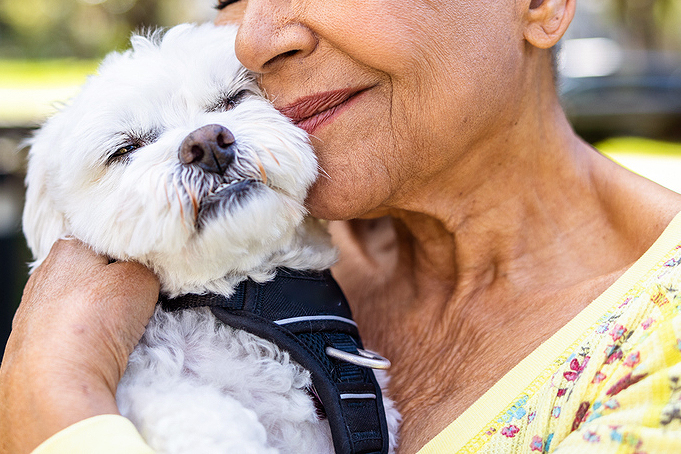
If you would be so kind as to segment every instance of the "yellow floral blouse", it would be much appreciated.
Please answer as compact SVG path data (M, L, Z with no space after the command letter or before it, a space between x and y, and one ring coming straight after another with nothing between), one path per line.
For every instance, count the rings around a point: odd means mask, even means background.
M447 428L420 450L418 454L478 453L496 454L541 453L572 454L626 454L681 453L681 214L679 214L655 243L624 275L576 317L516 366ZM101 415L79 422L52 437L35 450L34 454L122 453L153 454L128 420L118 415Z
M418 454L472 453L507 454L521 453L532 454L550 453L563 454L626 454L681 453L681 213L674 220L647 253L614 284L575 318L513 369L447 428L420 450Z

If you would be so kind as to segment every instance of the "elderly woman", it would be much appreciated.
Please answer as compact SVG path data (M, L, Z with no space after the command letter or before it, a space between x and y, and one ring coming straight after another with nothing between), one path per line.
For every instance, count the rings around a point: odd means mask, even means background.
M400 453L493 452L681 452L680 353L681 225L681 197L614 164L579 139L568 124L556 94L550 48L558 42L573 17L576 0L408 1L227 0L219 2L218 23L239 22L236 50L242 63L256 74L274 105L310 133L327 178L319 178L307 201L312 215L333 220L332 232L342 256L334 272L349 299L368 346L385 353L393 362L391 392L403 414ZM113 396L128 357L153 309L159 285L149 271L133 263L110 264L73 241L57 243L48 260L29 280L2 366L0 397L0 443L5 453L26 453L51 436L38 452L77 452L66 446L100 446L88 452L102 452L108 437L116 437L119 452L148 452L121 416L97 416L118 413Z

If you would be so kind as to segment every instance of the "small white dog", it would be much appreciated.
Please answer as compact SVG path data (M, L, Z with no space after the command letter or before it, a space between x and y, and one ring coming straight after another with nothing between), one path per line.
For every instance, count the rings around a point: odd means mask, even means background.
M43 126L31 141L27 179L27 197L23 221L25 234L39 266L56 240L70 234L90 245L96 251L117 260L135 260L151 268L159 277L163 296L211 293L230 296L242 281L264 282L273 278L279 268L316 271L328 269L337 257L321 222L307 217L303 203L307 190L317 176L317 162L304 134L263 99L251 77L236 59L233 48L235 28L208 25L182 25L147 37L133 36L131 51L110 54L76 98ZM151 447L163 453L333 453L334 447L328 420L319 415L311 373L292 360L288 352L266 340L218 321L208 307L170 312L158 308L131 359L116 396L122 413L131 419ZM384 398L392 452L395 444L399 416L390 400ZM361 399L359 393L340 398Z

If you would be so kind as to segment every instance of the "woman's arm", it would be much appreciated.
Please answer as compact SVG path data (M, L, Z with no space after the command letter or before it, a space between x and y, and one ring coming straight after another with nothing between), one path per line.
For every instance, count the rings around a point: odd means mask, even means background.
M129 354L140 339L157 302L159 285L155 274L139 264L127 262L108 263L107 259L96 254L77 240L61 240L54 245L47 259L33 274L26 285L20 306L14 319L12 331L0 369L0 453L27 453L53 434L74 423L95 415L119 413L115 401L116 387L125 370Z

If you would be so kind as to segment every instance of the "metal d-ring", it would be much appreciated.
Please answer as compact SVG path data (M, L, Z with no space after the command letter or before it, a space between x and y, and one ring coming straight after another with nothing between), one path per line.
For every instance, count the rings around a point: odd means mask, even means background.
M352 354L332 347L326 347L326 354L331 357L362 367L365 367L373 369L388 369L391 365L390 361L374 352L361 349L357 349L359 355Z

